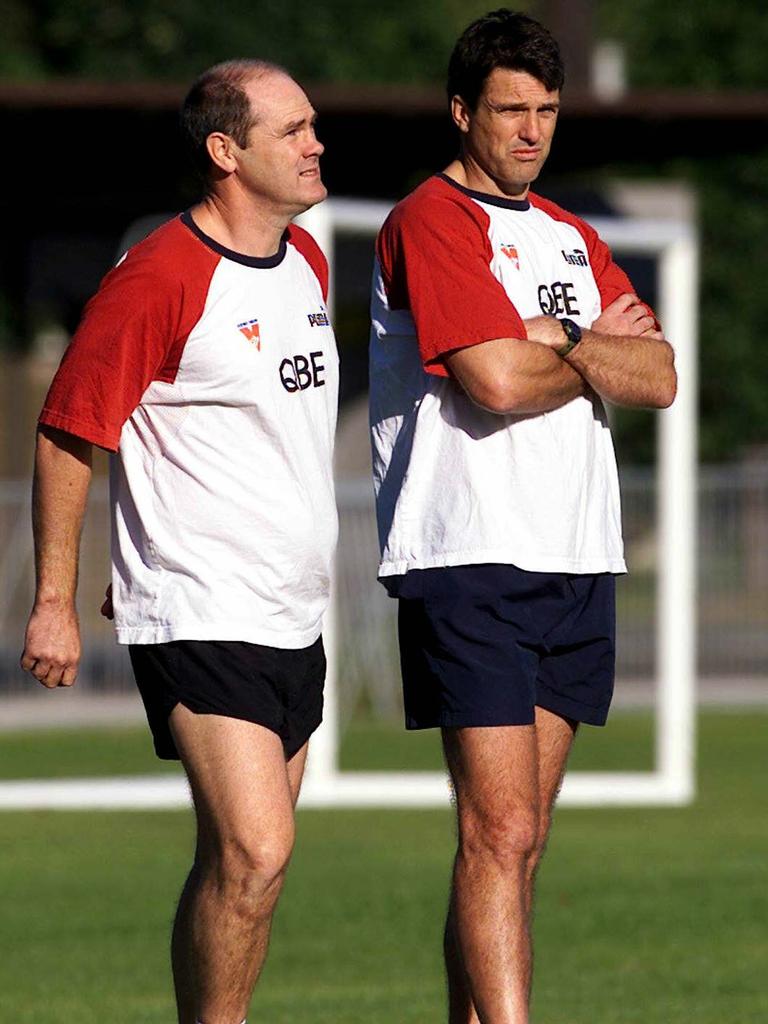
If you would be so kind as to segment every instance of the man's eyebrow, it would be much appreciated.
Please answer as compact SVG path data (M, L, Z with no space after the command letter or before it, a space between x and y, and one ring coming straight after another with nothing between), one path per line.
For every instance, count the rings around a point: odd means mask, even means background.
M302 127L308 123L313 126L317 123L318 117L317 112L313 111L311 115L296 119L283 126L283 131L287 133L291 131Z
M529 109L529 104L523 102L517 103L504 103L496 104L486 101L488 107L495 112L503 112L507 111L516 112L520 112ZM535 109L540 110L550 110L555 111L559 110L560 104L558 101L550 101L536 105Z

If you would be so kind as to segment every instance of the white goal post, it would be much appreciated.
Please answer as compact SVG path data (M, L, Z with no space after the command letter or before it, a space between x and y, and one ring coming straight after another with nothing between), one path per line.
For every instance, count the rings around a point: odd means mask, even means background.
M691 801L695 792L695 672L696 401L698 241L690 223L669 220L594 218L589 221L617 255L643 255L657 259L659 313L667 335L674 343L679 391L672 408L659 412L657 464L658 581L656 645L655 768L648 772L568 772L559 799L559 804L584 806L681 805ZM327 709L323 725L313 738L301 801L302 806L445 806L451 794L444 772L339 772L338 763L337 657L334 600L325 632L329 670L326 688ZM333 271L335 237L340 233L376 234L391 208L390 204L367 200L331 199L305 214L301 220L326 253ZM328 305L333 303L332 283Z
M692 225L677 220L603 219L590 221L617 255L648 255L657 261L659 314L675 348L679 395L671 408L658 413L657 493L658 569L656 648L655 765L649 772L568 772L559 800L560 805L597 806L680 805L690 802L695 794L695 689L696 373L698 243ZM300 802L301 807L413 807L446 806L450 797L446 776L438 772L341 772L338 767L339 731L336 596L334 592L324 632L328 662L325 721L312 740L307 772ZM137 777L0 782L0 808L171 808L189 804L188 788L183 776L154 775ZM333 303L334 240L339 233L374 235L390 210L390 204L367 200L329 199L300 218L327 254L331 270L330 308Z

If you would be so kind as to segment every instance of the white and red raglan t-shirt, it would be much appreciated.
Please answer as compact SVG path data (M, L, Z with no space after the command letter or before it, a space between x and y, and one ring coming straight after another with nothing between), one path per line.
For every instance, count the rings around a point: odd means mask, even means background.
M40 420L116 452L111 468L113 593L117 636L120 643L157 643L180 639L238 640L291 649L309 646L320 634L337 531L332 470L338 387L338 357L326 307L328 266L315 241L301 228L290 226L273 258L252 258L228 250L203 234L185 213L134 246L106 278L88 306L49 391Z
M442 174L429 179L392 210L379 235L373 285L370 367L373 464L381 554L380 577L400 576L412 569L483 563L513 564L527 571L592 573L625 571L616 462L603 404L597 395L576 398L554 411L533 415L499 415L479 408L449 374L442 359L451 351L498 338L526 338L523 320L550 313L589 327L608 303L633 288L592 227L534 193L524 200L507 200L466 189Z

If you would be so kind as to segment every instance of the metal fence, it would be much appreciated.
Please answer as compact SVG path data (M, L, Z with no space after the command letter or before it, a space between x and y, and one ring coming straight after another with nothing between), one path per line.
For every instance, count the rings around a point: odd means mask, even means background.
M768 677L768 463L701 467L698 486L698 675L723 677ZM395 637L395 606L375 579L378 555L371 484L366 480L340 480L338 488L341 528L338 562L338 634L340 705L343 720L360 711L385 716L399 714L399 675ZM656 501L654 472L646 469L625 469L622 474L623 517L630 574L618 585L619 677L625 681L650 679L654 676L656 559ZM108 693L134 691L125 653L114 644L110 624L100 618L98 611L109 576L107 488L100 480L93 486L83 538L78 602L83 633L84 653L80 689ZM29 684L17 667L24 627L32 597L33 573L28 482L0 481L0 694L29 693Z

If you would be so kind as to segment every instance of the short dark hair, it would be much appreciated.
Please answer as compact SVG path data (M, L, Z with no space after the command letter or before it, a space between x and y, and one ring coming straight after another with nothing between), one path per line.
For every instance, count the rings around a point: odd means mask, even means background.
M243 87L250 79L271 72L289 74L284 68L266 61L255 59L235 59L215 65L201 74L193 84L183 102L180 113L181 130L191 158L198 172L207 180L211 166L206 144L208 136L214 132L221 132L231 137L240 148L246 148L250 129L256 123L250 103Z
M457 41L449 62L447 88L449 101L456 95L460 96L471 110L475 109L487 78L496 67L526 72L538 80L550 91L561 90L564 80L564 67L557 42L545 27L528 15L503 8L489 13L470 24Z

